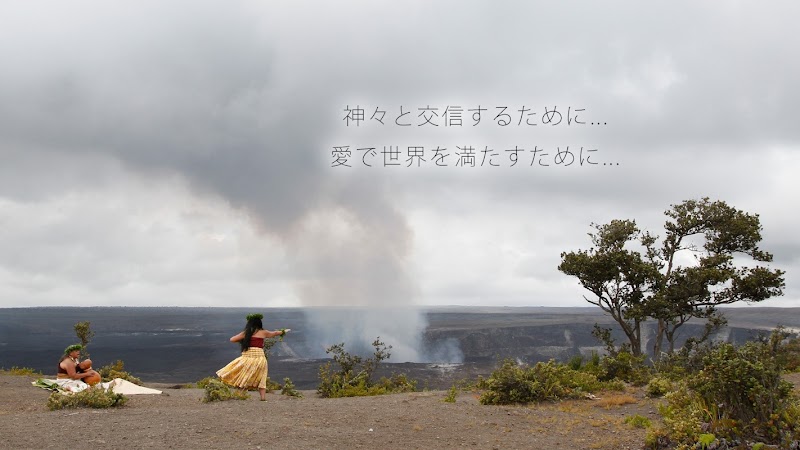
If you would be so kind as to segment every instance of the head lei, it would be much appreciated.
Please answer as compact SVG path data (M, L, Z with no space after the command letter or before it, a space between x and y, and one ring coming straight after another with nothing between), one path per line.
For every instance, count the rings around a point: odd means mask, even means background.
M250 313L252 314L248 314L246 318L247 320L248 321L256 319L260 319L259 320L263 319L263 314L257 313Z
M82 350L83 348L84 347L80 344L74 344L67 347L66 348L64 352L66 354L68 354L76 350Z

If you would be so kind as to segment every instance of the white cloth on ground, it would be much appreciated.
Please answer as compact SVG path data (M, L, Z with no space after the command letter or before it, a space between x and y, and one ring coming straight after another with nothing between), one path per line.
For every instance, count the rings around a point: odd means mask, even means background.
M105 389L111 388L112 392L127 395L156 394L161 394L163 391L140 386L120 378L115 378L114 380L99 384ZM63 379L50 379L45 381L54 383L66 391L74 393L80 392L91 386L81 380Z

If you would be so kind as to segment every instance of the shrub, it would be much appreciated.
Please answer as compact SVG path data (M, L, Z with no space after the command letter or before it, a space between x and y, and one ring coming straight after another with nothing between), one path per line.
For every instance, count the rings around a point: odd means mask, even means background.
M113 393L110 389L106 390L98 386L89 388L77 393L69 393L53 392L48 399L47 405L50 410L57 410L67 408L87 407L92 408L106 408L122 406L127 402L127 398L121 394Z
M636 415L629 416L624 419L624 423L628 424L634 428L649 428L651 425L651 420L641 415L635 414Z
M706 433L698 436L697 444L699 444L701 450L705 450L709 448L713 442L714 443L717 440L715 434Z
M332 346L325 351L333 356L333 361L338 367L337 371L331 362L322 365L319 370L320 383L316 389L320 397L329 398L379 395L392 393L407 392L416 390L416 381L409 380L405 375L394 375L390 378L382 378L377 384L371 379L380 362L389 358L391 346L387 346L377 338L372 344L375 349L372 358L366 358L346 352L343 343Z
M489 388L488 381L488 379L483 377L482 375L478 375L474 384L466 386L468 389L481 390L485 390Z
M616 379L640 386L647 384L651 376L651 371L645 364L645 355L635 356L631 353L625 350L620 350L614 354L604 356L600 361L600 373L597 378L603 381Z
M580 370L583 364L584 360L583 356L579 354L570 358L567 364L570 369L575 370Z
M785 346L786 354L786 359L785 370L792 372L796 372L800 371L800 338L794 337L787 342Z
M670 445L670 440L668 436L668 432L662 427L650 427L647 432L645 438L644 448L647 449L656 450L666 448Z
M677 389L665 395L668 404L659 406L659 411L663 418L665 426L665 437L667 441L678 443L694 443L703 429L703 424L709 422L713 413L707 409L706 405L698 394L690 390L685 384L681 384Z
M138 385L142 384L141 380L124 370L124 363L122 360L118 360L111 364L101 367L98 371L104 381L110 381L116 378L122 379Z
M249 398L249 394L243 391L232 389L220 380L209 377L201 381L203 382L204 395L201 401L205 403L216 401L239 400L244 400Z
M413 392L417 390L417 381L409 378L404 374L395 374L388 378L382 376L377 385L387 391L387 393L398 393Z
M212 380L219 380L215 377L206 377L196 382L196 384L197 388L204 389L207 387Z
M569 359L566 365L572 370L586 372L599 377L605 375L605 372L601 365L602 360L598 352L592 351L588 360L582 355L575 355ZM616 350L615 352L612 354L616 354Z
M669 379L657 376L652 378L648 383L645 390L648 397L655 398L664 396L668 392L672 389L672 383Z
M455 403L456 401L457 392L457 388L454 384L449 390L448 393L443 400L445 402L451 403Z
M573 370L567 366L551 360L546 363L540 362L532 367L526 368L518 365L512 360L505 360L499 368L495 370L486 381L487 389L480 397L481 404L502 404L523 403L583 397L585 393L597 391L603 389L620 387L617 383L604 383L600 381L592 374Z
M697 349L695 354L685 355L687 377L677 390L666 395L667 404L661 408L669 439L674 443L688 445L698 442L701 432L711 433L722 439L740 440L753 439L787 448L800 438L800 401L792 392L792 385L781 378L785 341L779 329L769 337L756 342L749 342L738 348L728 343Z
M272 381L268 376L266 386L266 392L271 392L273 391L282 389L282 386L278 383L274 381Z
M778 327L769 338L772 341L780 340L779 344L775 346L781 366L788 372L795 372L800 371L800 335L787 332L784 327ZM762 341L766 341L765 337Z
M298 391L297 391L295 387L290 378L286 377L284 380L284 384L281 390L281 394L297 398L301 398L304 396Z

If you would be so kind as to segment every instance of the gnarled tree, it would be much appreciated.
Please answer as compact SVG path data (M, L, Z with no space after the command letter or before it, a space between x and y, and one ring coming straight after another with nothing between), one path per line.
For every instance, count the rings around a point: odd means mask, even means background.
M641 323L651 317L658 322L653 352L657 359L661 353L666 338L669 353L675 349L678 329L693 318L708 319L705 336L714 328L726 323L716 307L741 301L758 302L781 294L784 286L783 272L758 264L772 261L772 255L759 249L758 244L761 240L761 227L758 215L745 213L722 202L704 198L699 200L687 200L666 210L665 236L659 247L657 238L639 230L632 220L615 220L606 225L593 225L598 232L590 234L594 247L587 251L564 252L558 270L578 278L581 285L595 295L585 300L600 307L614 318L628 338L634 354L641 354ZM744 259L757 263L752 267L745 264Z
M619 324L629 341L632 353L637 356L641 354L641 324L647 317L645 306L648 294L658 280L659 271L646 256L656 251L652 248L655 241L653 237L639 230L633 220L615 220L605 225L593 224L597 232L589 234L593 245L591 249L561 254L562 261L558 268L563 272L577 277L581 285L592 293L592 297L583 297L590 303L598 306L607 313ZM637 241L647 250L644 256L638 251L626 248L626 244Z

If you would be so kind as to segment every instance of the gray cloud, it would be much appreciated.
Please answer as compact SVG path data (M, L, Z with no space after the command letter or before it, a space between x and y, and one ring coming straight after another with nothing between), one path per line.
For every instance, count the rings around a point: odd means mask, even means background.
M563 292L564 279L552 265L561 251L587 247L588 224L628 216L657 229L669 204L708 194L763 215L766 242L787 270L787 298L798 302L796 239L784 211L797 187L793 177L775 176L797 163L798 133L792 109L799 99L797 44L790 39L798 6L787 1L765 5L698 2L652 6L625 2L584 3L580 9L549 3L407 2L400 6L372 2L265 4L238 1L223 6L209 2L147 3L124 6L85 1L78 6L5 4L0 9L0 157L13 163L0 166L0 222L9 225L3 245L1 264L10 280L24 286L39 274L59 272L58 281L44 284L54 290L85 284L105 255L114 255L92 287L111 293L122 282L152 284L141 295L156 293L171 279L205 279L224 266L222 285L239 295L261 279L283 280L306 305L395 305L466 297L518 304L528 288L531 303L580 299L580 291ZM417 145L525 146L598 148L596 161L621 163L619 167L530 167L527 160L512 168L352 168L349 172L330 167L332 145ZM391 109L458 104L467 107L582 107L586 119L607 122L607 126L529 127L400 128L393 125L346 127L342 119L345 105ZM257 231L238 247L223 247L211 262L191 257L193 241L154 228L155 242L143 238L124 206L186 210L187 201L205 201L217 209L246 217ZM186 262L184 269L145 270L154 247L125 248L126 239L173 248L173 258ZM131 199L155 186L180 190L180 195ZM233 219L207 213L209 234L231 225ZM58 221L47 223L41 207L70 211ZM518 259L493 249L505 245L527 252ZM67 200L70 192L94 202L79 207ZM191 223L184 215L173 215L169 226ZM122 206L102 207L117 192ZM158 263L169 267L170 255L158 254ZM193 291L191 301L214 302ZM27 288L20 287L13 299L25 298ZM237 269L245 287L235 288Z

